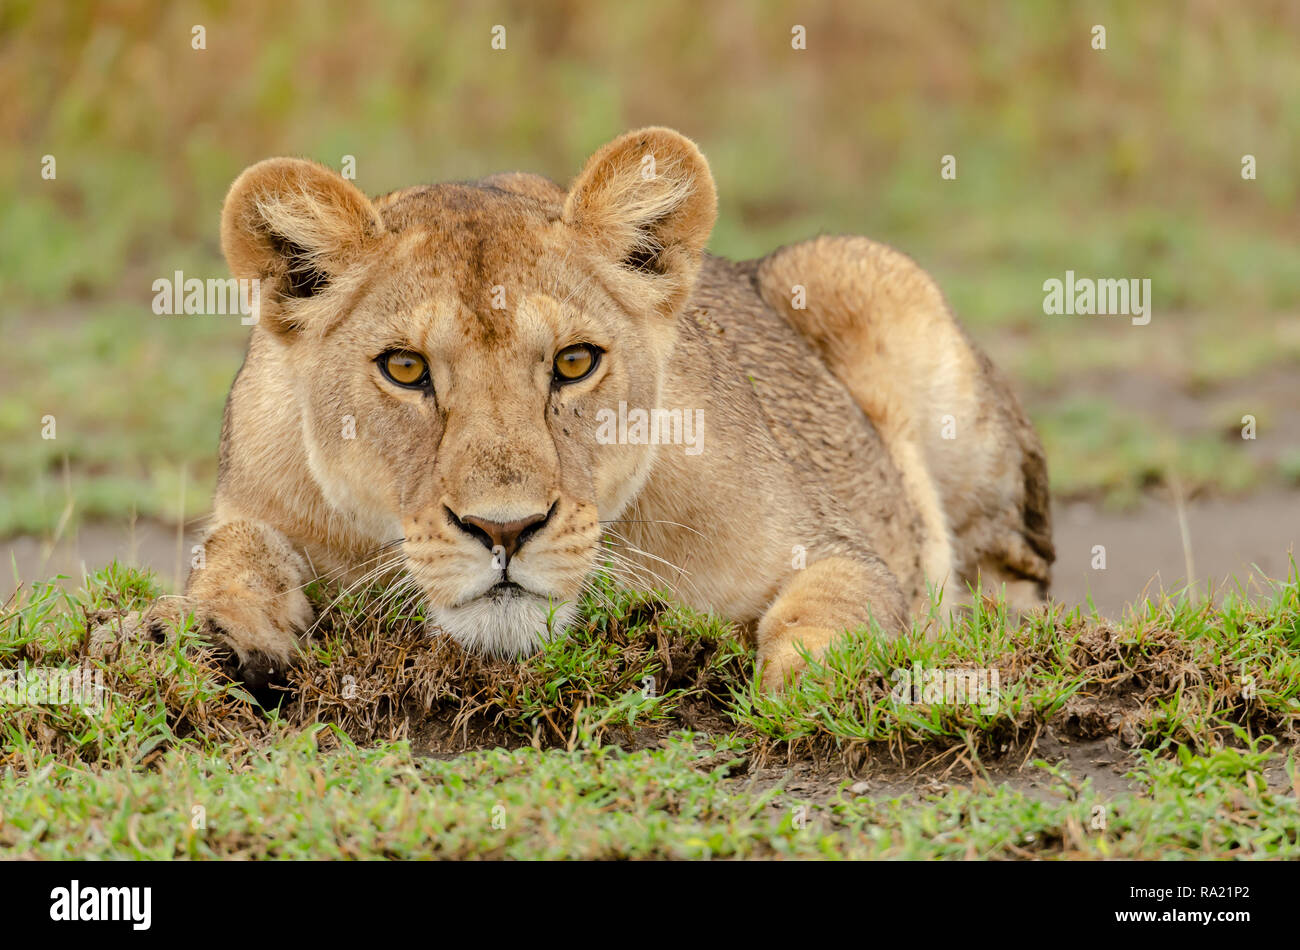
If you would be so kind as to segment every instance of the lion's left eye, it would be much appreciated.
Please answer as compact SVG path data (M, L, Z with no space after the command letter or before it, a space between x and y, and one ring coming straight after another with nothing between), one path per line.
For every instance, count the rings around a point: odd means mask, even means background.
M589 344L582 343L565 347L556 354L553 370L555 380L560 383L568 383L575 382L588 376L597 366L602 351Z

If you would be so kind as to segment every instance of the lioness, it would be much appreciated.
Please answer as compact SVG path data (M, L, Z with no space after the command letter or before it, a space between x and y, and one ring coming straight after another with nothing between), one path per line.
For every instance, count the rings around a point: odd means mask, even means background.
M190 610L211 639L229 650L241 678L255 687L284 672L313 616L302 587L315 576L404 578L418 589L436 626L470 649L519 656L564 630L592 574L606 564L628 585L668 588L688 604L734 619L755 641L765 686L778 687L804 664L797 647L816 653L841 632L876 621L888 635L902 630L940 588L952 595L981 580L1004 586L1012 604L1029 607L1046 595L1053 556L1045 466L1039 442L1006 382L958 325L933 282L906 256L862 237L822 237L740 264L703 253L716 217L715 185L697 145L669 128L649 128L624 135L594 153L568 191L535 174L500 174L473 183L412 187L372 200L337 173L309 161L281 157L257 163L235 180L222 212L222 247L234 277L260 281L260 317L226 405L213 524L183 598L160 601L148 618L154 627Z

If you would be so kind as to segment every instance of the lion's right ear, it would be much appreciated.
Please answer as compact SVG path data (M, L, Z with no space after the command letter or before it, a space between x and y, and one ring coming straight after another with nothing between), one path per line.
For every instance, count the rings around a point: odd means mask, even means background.
M249 167L233 183L224 204L221 231L222 248L232 274L237 278L259 280L261 314L272 328L286 333L301 326L294 314L304 302L326 292L341 270L383 232L384 226L378 212L362 192L336 172L304 159L272 158Z

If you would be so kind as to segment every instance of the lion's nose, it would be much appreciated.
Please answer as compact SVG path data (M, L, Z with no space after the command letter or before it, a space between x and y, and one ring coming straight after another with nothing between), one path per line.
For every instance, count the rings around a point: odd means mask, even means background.
M448 513L459 528L477 539L490 551L503 548L507 562L528 539L538 532L549 520L555 508L554 504L548 511L512 521L500 522L469 515L458 516L448 508Z

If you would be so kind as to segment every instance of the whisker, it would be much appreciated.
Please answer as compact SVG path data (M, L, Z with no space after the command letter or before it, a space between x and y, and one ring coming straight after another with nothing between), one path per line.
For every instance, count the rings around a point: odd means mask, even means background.
M616 524L659 524L682 528L691 532L701 537L705 537L704 533L691 526L673 521L662 519L611 519L598 522L603 525Z
M624 548L636 554L649 558L677 571L689 577L691 573L684 568L656 555L642 549L636 546L612 529L608 529L607 533L613 535L617 541L621 542Z
M397 582L385 590L376 603L377 610L381 613L390 612L398 608L399 602L403 605L401 609L405 609L413 594L422 594L420 587L412 576L404 573L399 578Z
M615 568L620 577L633 581L627 586L648 590L663 589L675 594L679 592L675 580L669 580L647 565L636 563L615 550L607 547L604 552L608 559L607 564Z
M313 576L302 584L287 589L277 596L284 596L295 591L301 590L313 583L319 581L326 583L352 570L358 569L372 563L393 547L404 542L405 538L399 538L384 543L375 549L376 553L354 564L347 564L322 574L317 572L308 554L307 557Z
M399 553L389 560L364 573L360 578L344 587L334 599L323 609L319 613L316 619L306 633L312 633L318 627L325 616L346 597L362 589L375 580L391 572L405 561L405 556Z

